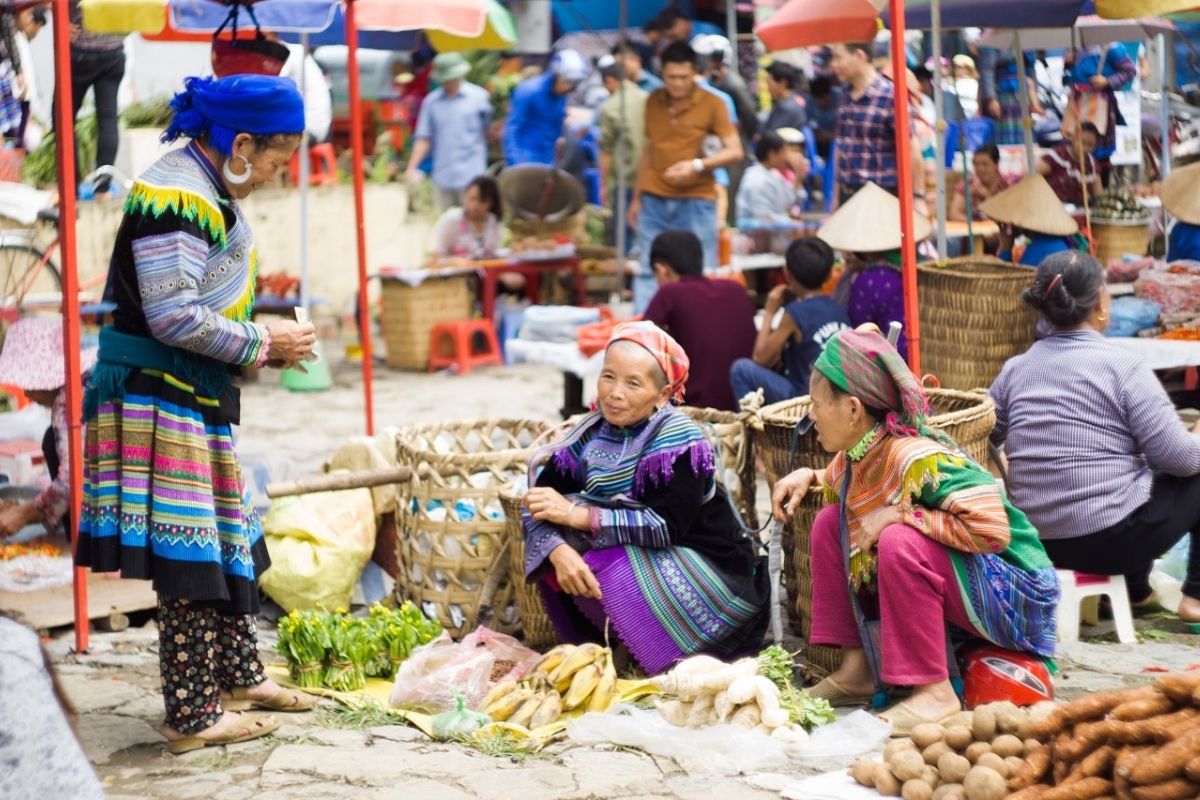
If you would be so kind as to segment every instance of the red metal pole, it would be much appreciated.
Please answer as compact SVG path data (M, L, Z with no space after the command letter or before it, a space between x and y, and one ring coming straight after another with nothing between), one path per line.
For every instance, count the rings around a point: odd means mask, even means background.
M916 246L913 222L914 198L910 138L909 95L906 77L904 1L900 0L889 0L892 37L892 63L896 109L895 138L898 179L898 191L901 213L902 243L901 252L905 318L904 322L910 369L920 375L920 339L916 267Z
M367 264L365 236L365 202L363 118L357 52L358 47L355 17L355 0L346 0L345 20L347 45L347 63L351 132L352 166L355 206L355 226L359 285L358 292L359 328L363 362L362 367L366 425L367 435L374 435L373 373Z
M70 51L69 0L54 0L55 116L54 122L58 175L59 207L58 229L63 292L64 350L66 369L65 390L69 431L70 507L69 517L72 530L68 531L75 551L78 545L78 532L83 493L82 410L82 381L81 377L76 222L76 165ZM73 589L76 651L82 653L88 649L89 630L87 569L75 567Z

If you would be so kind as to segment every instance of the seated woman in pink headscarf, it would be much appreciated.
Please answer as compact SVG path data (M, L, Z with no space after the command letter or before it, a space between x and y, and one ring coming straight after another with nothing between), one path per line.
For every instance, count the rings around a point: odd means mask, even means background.
M768 620L769 583L765 556L741 528L723 487L717 484L713 449L698 425L671 404L681 401L690 361L680 346L653 323L642 321L620 325L610 339L598 383L598 409L583 419L564 439L535 453L533 465L550 458L532 483L524 515L527 579L537 582L548 613L563 642L603 641L606 625L648 674L660 673L680 659L703 651L723 658L754 652L761 644Z

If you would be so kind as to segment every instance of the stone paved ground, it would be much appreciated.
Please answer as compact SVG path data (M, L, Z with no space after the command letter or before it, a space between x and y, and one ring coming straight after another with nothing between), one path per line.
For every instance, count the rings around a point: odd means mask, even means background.
M285 726L267 739L175 757L165 754L160 730L163 720L157 665L157 633L151 623L119 633L94 635L88 655L71 654L71 631L56 631L49 647L67 692L79 711L78 729L85 748L113 800L216 798L223 800L382 800L418 798L422 800L534 800L538 798L686 798L690 800L772 797L798 773L728 777L686 771L673 761L624 750L556 744L522 762L488 756L462 746L432 743L415 729L393 725L358 730L331 728L321 714L284 715ZM559 374L531 368L485 370L468 377L383 374L377 392L380 425L487 416L552 416L562 401ZM339 441L361 431L360 396L350 373L342 369L338 387L322 395L293 395L268 382L247 391L240 446L244 454L293 461L298 472L313 471ZM1136 683L1153 677L1146 668L1184 669L1200 660L1195 637L1186 635L1177 620L1138 622L1145 642L1132 646L1111 644L1105 628L1085 631L1096 638L1065 648L1056 685L1062 696ZM273 658L274 631L263 625L263 657Z

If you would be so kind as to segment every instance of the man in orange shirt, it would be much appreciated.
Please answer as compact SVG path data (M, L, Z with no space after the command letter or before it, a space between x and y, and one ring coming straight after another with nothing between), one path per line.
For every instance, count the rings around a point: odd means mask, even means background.
M641 264L633 283L635 313L644 312L657 287L648 259L654 239L665 230L678 229L692 231L702 243L705 269L717 267L716 190L712 171L744 158L739 133L721 99L696 84L695 51L685 42L673 42L661 54L664 87L650 94L645 107L645 140L629 212L629 223L637 230Z

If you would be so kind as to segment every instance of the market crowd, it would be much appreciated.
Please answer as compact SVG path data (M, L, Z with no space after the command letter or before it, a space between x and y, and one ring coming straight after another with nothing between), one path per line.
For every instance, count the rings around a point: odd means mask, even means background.
M501 195L488 170L493 146L508 167L532 164L577 170L587 146L567 118L582 97L593 112L599 195L609 207L622 187L638 265L628 286L639 319L614 326L596 383L597 407L539 453L539 471L524 505L525 566L562 641L601 641L608 627L636 665L652 675L699 651L731 658L758 651L771 614L767 559L729 500L712 443L679 404L734 410L743 396L761 391L767 403L807 395L811 422L830 461L779 477L771 498L776 520L785 523L814 488L829 501L810 530L814 608L809 643L842 648L842 664L810 691L836 705L867 704L882 683L913 687L912 695L883 714L898 734L959 709L950 678L946 626L1008 650L1048 659L1055 650L1056 568L1124 576L1134 607L1153 608L1152 562L1200 523L1200 437L1184 428L1159 380L1140 360L1104 339L1111 306L1103 267L1085 251L1071 208L1102 187L1116 119L1079 120L1028 176L1010 186L1000 173L999 145L1014 143L1014 64L985 48L911 71L913 140L896 151L893 85L874 42L835 44L809 64L769 63L757 94L740 75L737 51L726 38L671 9L594 61L565 48L532 74L509 83L499 127L494 90L469 82L471 64L456 53L438 54L426 67L434 88L419 103L406 178L432 181L440 211L432 246L439 257L494 255L504 239ZM244 368L286 368L307 360L317 340L311 323L252 319L258 251L242 202L287 165L321 113L288 76L192 77L172 100L166 140L180 143L134 182L114 244L106 296L116 307L89 367L85 398L84 497L75 559L80 566L152 581L157 597L167 748L175 753L258 738L279 728L277 714L309 710L314 698L268 679L257 651L258 578L271 565L260 522L247 496L232 438L242 402L234 377ZM885 337L904 317L898 163L916 166L918 202L926 198L934 80L946 87L944 116L991 118L995 137L963 159L973 167L951 205L952 217L980 216L1001 224L992 252L1030 269L1023 299L1042 319L1039 341L1007 363L990 390L998 418L990 441L1006 453L1004 485L931 424L929 398L908 365L906 336ZM67 511L62 321L30 318L8 329L0 359L0 379L54 410L44 446L55 481L35 501L0 511L0 534L8 536L32 521L59 527ZM743 285L714 276L724 221L746 230L783 259L783 282L768 291L760 321ZM1119 48L1073 52L1067 66L1071 92L1111 94L1132 79L1133 61ZM1165 186L1164 197L1181 222L1170 238L1171 258L1196 258L1195 203ZM79 36L101 98L118 65L102 42ZM1200 551L1193 546L1178 614L1200 623ZM61 769L44 779L77 797L100 796L86 775ZM802 235L804 215L818 201L830 212L816 236ZM928 207L920 204L914 223L918 241L929 236ZM2 646L29 650L28 636L14 632ZM16 761L45 758L26 740ZM53 688L40 668L29 671L40 689Z

